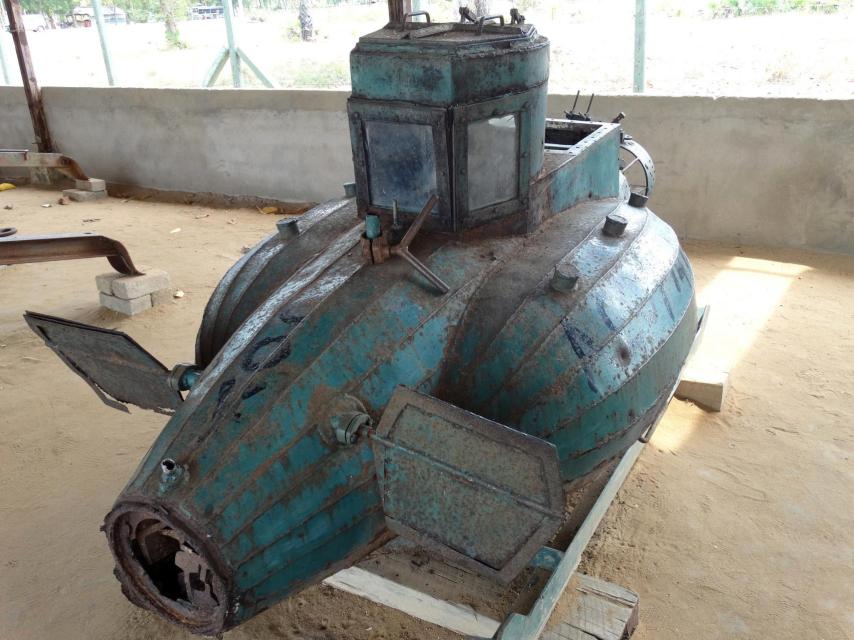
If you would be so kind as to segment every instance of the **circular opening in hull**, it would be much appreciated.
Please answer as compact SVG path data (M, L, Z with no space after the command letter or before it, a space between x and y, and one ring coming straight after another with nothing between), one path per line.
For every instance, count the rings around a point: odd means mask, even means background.
M145 506L118 506L108 515L105 528L110 546L117 564L117 575L127 596L134 604L154 611L174 622L199 633L213 634L222 631L227 607L226 582L197 538L188 527L156 509Z

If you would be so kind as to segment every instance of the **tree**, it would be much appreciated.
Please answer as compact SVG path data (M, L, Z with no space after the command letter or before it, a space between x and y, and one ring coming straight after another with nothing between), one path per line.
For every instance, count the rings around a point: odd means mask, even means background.
M479 17L489 15L490 7L490 0L474 0L474 14Z
M311 40L314 32L312 18L309 12L307 4L305 0L300 0L299 7L299 18L301 34L301 38L303 41L307 41Z
M166 41L170 46L181 49L186 48L186 44L180 39L180 34L175 19L175 15L177 0L159 0L159 8L164 20Z

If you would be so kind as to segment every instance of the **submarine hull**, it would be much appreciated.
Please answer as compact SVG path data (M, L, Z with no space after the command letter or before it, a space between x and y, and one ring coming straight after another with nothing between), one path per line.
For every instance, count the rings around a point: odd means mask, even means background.
M555 445L562 482L573 482L622 453L652 424L665 406L692 343L697 323L692 271L672 230L647 208L631 207L615 198L581 203L524 236L485 238L423 233L412 246L413 253L450 286L443 296L402 260L366 265L358 247L362 237L353 199L326 203L309 212L299 235L267 238L230 270L212 297L196 344L204 372L151 448L106 519L104 527L117 562L117 574L129 599L197 632L213 634L235 626L286 597L357 561L393 537L385 517L374 452L367 439L342 447L331 426L344 405L355 402L376 424L400 384ZM627 220L626 230L616 238L602 233L606 216L616 213ZM578 277L569 291L552 286L556 265Z

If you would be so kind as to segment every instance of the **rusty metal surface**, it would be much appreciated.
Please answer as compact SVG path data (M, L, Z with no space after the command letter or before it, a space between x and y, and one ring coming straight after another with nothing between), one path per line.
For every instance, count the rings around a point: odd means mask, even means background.
M411 12L412 8L411 4L411 0L387 0L388 6L389 22L396 23L402 23L405 14Z
M0 238L0 264L6 265L67 260L100 257L106 257L113 268L124 275L139 275L143 274L135 266L127 250L121 242L104 236L91 233L77 233L75 234L57 234L33 236L20 236Z
M397 244L390 244L389 238L391 231L374 238L369 237L366 233L362 237L362 252L366 259L374 264L381 264L391 257L398 256L407 262L443 294L448 293L450 289L446 283L422 262L411 253L410 245L420 230L426 219L439 201L438 196L434 194L427 201Z
M40 152L35 152L27 150L10 150L0 149L0 168L52 168L75 180L87 180L88 176L74 159L69 156L60 153Z
M391 530L473 570L504 582L512 580L556 531L563 519L564 500L556 449L547 443L434 398L399 387L394 393L372 438L385 516Z
M624 135L620 145L622 151L620 161L620 170L626 176L631 192L642 195L648 198L654 189L655 181L655 167L653 159L646 149L629 136ZM631 167L638 165L642 168L642 172L631 173Z
M190 389L134 473L105 522L120 581L133 601L199 633L219 634L348 565L400 533L432 544L496 578L508 578L531 558L559 518L560 482L579 481L630 446L659 414L688 351L696 322L693 276L674 232L635 197L633 207L620 199L620 125L615 123L552 121L545 126L548 41L529 26L414 25L393 25L361 39L351 58L353 93L349 109L357 197L318 206L293 226L264 240L228 272L208 304L197 344L198 366L174 370L170 399ZM91 328L76 338L70 323L33 316L34 330L46 328L60 355L99 390L111 366L143 370L151 385L169 387L169 373L134 344L98 349ZM516 134L515 153L479 142L480 123L496 117ZM501 181L475 199L484 173Z
M127 412L126 404L132 404L161 413L170 414L182 403L182 396L169 387L169 370L125 333L32 312L27 312L24 317L31 329L77 374L86 381L104 403L111 407Z
M299 233L283 237L276 232L257 244L230 268L215 289L206 306L196 341L196 363L203 367L208 365L217 353L244 321L280 287L282 282L295 273L301 266L328 247L340 233L347 232L356 225L355 206L352 200L324 202L299 217Z
M21 7L19 0L3 0L9 22L9 29L14 43L26 97L38 148L42 152L54 152L54 146L46 118L40 89L36 79Z
M138 606L149 609L171 621L177 621L197 633L211 635L219 629L226 614L228 583L222 561L204 538L177 514L146 502L129 502L119 506L108 515L103 527L118 567L117 575L122 582L126 596ZM158 597L162 592L172 597Z

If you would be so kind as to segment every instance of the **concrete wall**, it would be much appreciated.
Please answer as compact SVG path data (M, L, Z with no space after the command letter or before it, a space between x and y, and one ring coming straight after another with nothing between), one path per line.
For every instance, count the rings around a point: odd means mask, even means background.
M24 92L21 87L0 87L0 149L34 149L34 136Z
M854 254L854 101L626 96L596 98L594 114L609 119L621 110L629 114L623 126L654 155L657 168L657 186L650 205L684 237L770 245L787 245ZM90 174L114 182L168 190L197 191L294 200L320 200L341 194L341 184L353 178L345 107L347 92L66 88L50 87L43 89L47 115L58 148L75 157ZM22 89L0 86L0 148L28 146L32 136ZM557 116L572 103L569 96L550 96L550 113Z

